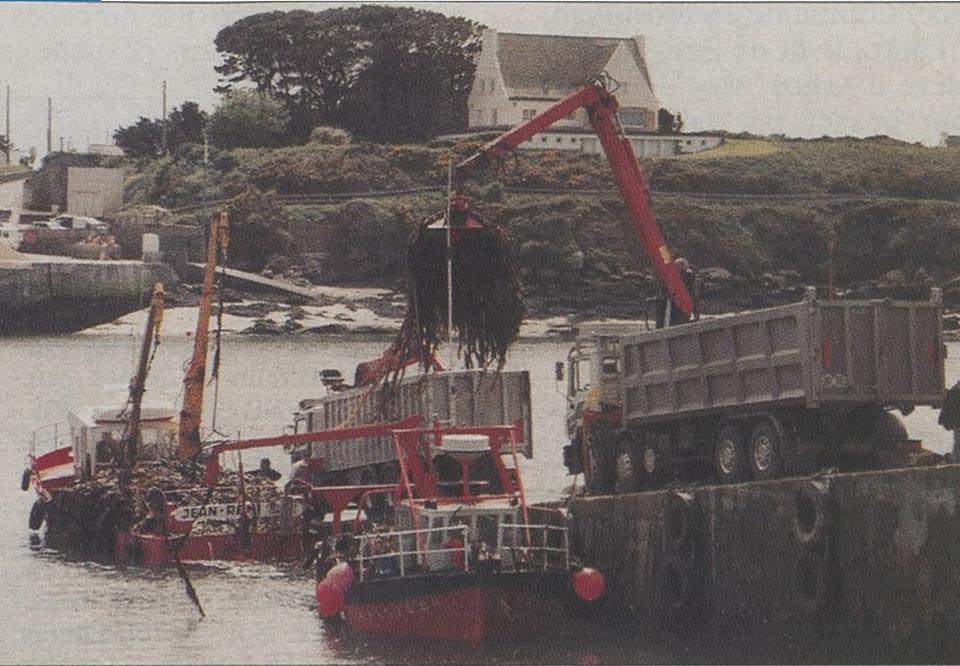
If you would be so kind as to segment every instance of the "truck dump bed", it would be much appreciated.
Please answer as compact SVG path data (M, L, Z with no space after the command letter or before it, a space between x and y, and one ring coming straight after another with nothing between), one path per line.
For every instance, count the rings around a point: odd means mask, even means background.
M418 415L422 416L427 426L436 421L451 421L456 425L511 425L521 419L523 423L523 441L518 442L518 451L528 458L532 457L531 407L529 374L525 371L502 371L462 370L404 377L400 382L395 411L388 420L381 416L379 396L380 386L350 389L310 401L298 417L306 422L306 431L328 430L347 425L355 426ZM312 444L311 457L325 459L325 469L335 471L392 461L396 458L393 442L387 436Z
M929 302L860 301L820 301L810 297L799 303L622 337L621 360L623 371L622 400L625 423L662 419L681 414L690 415L718 410L748 410L792 404L808 408L836 404L870 403L890 407L921 405L940 406L944 396L944 352L941 317L942 311L940 291L934 290Z

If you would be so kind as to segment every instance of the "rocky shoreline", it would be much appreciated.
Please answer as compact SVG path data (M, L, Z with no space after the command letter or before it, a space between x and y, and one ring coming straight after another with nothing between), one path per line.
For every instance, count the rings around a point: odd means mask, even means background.
M223 315L219 316L220 305L215 303L211 326L215 328L219 319L224 334L269 337L292 336L346 336L388 340L396 336L407 308L404 292L374 287L310 286L314 291L313 302L308 303L287 297L243 293L233 289L224 290ZM620 283L601 290L590 288L569 293L563 298L541 298L528 304L528 315L521 328L520 339L572 341L582 328L601 323L642 324L645 316L641 286ZM789 272L767 275L748 284L720 269L700 272L700 294L705 303L704 316L710 316L791 303L802 299L804 291L798 275ZM840 293L840 297L862 299L925 299L929 297L930 282L903 279L900 275L890 275L884 280L861 284ZM199 289L194 285L184 285L168 294L163 335L190 335L194 331ZM960 312L957 308L960 285L951 284L943 286L948 310L943 319L946 340L960 340ZM82 332L86 334L139 334L145 313L140 311Z

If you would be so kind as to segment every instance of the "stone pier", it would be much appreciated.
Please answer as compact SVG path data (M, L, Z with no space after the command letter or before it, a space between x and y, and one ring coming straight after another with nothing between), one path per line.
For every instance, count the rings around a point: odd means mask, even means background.
M167 264L133 261L97 261L38 255L19 255L17 260L0 261L0 335L67 333L112 320L148 305L155 282L162 282L167 289L172 289L178 282L176 274Z
M571 506L574 544L586 563L604 573L612 607L646 624L692 622L700 625L775 628L816 628L844 626L887 643L892 659L957 660L960 648L960 465L829 475L799 479L576 499Z

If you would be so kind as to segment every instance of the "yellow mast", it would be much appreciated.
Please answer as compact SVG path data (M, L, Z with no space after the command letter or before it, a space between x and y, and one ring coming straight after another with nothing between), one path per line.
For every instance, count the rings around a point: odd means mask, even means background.
M218 257L218 250L225 261L227 242L227 214L221 211L210 226L207 254L192 357L184 378L183 404L179 420L178 447L178 458L182 460L194 459L199 455L201 447L200 431L206 364L209 323L214 286L214 278Z
M131 468L135 464L141 442L141 432L140 423L142 398L145 391L145 386L151 358L151 349L154 345L154 340L158 341L165 303L165 294L162 283L156 283L149 311L141 347L137 369L129 385L129 399L130 409L127 425L127 431L123 443L122 457L121 486L129 481Z

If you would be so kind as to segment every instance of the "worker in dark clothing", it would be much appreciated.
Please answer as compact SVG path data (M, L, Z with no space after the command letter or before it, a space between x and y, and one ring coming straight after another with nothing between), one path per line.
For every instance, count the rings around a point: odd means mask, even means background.
M105 464L114 463L116 456L116 446L117 442L113 439L113 434L109 431L105 431L96 445L96 464Z
M261 458L260 465L257 475L262 478L272 481L277 481L282 475L271 467L271 462L269 458Z

